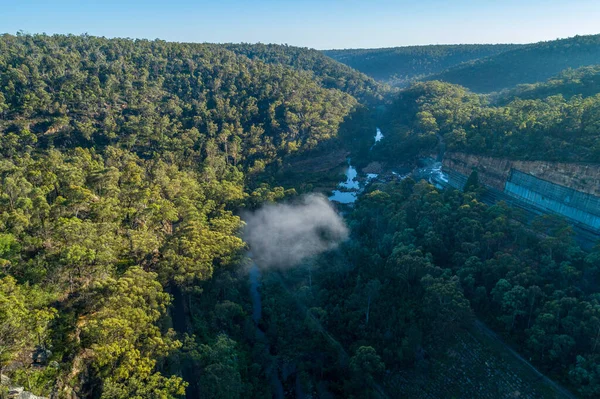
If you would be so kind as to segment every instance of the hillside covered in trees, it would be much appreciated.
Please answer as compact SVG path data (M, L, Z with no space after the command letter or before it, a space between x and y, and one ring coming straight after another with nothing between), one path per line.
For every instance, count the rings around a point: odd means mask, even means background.
M449 150L519 159L557 161L600 162L600 134L597 128L599 120L600 93L583 97L576 89L566 86L564 91L545 98L543 88L553 83L539 85L541 98L522 99L518 96L502 105L490 105L486 98L475 94L460 86L436 81L417 83L403 91L389 108L382 127L387 131L389 140L386 146L376 149L384 158L392 159L400 153L408 156L435 150L441 138ZM583 90L588 91L587 85Z
M218 45L101 38L87 36L3 35L0 39L0 316L0 370L36 394L109 398L181 397L188 382L195 383L188 388L207 397L263 396L264 371L256 364L243 323L247 323L245 280L239 281L235 271L246 246L239 236L239 210L294 193L260 183L260 176L268 165L278 166L286 156L310 151L319 146L336 148L339 127L359 105L357 98L381 98L380 85L344 66L277 63L253 60ZM296 56L303 51L288 49Z
M383 84L377 82L366 73L361 73L355 68L347 66L343 63L333 61L321 52L313 49L295 47L286 45L266 44L227 44L223 46L237 54L244 55L251 59L259 60L266 63L287 65L299 70L307 71L314 74L316 80L324 87L338 89L352 95L362 102L374 105L384 102L389 96L390 88Z
M486 93L508 89L520 84L534 83L546 80L569 68L577 68L596 64L600 64L600 35L590 35L588 36L576 36L571 38L530 44L486 58L472 61L449 69L428 78L432 80L440 80L451 83L461 85L475 92Z
M583 97L589 97L600 93L600 66L595 65L573 69L568 69L545 81L529 84L523 84L501 93L496 101L504 104L516 98L525 100L534 99L540 99L551 96L560 95L567 99L579 95Z
M418 79L424 79L430 75L438 73L465 62L496 55L520 47L520 45L509 44L491 45L436 45L414 46L374 49L360 49L328 50L323 52L328 56L382 82L395 86L405 86Z

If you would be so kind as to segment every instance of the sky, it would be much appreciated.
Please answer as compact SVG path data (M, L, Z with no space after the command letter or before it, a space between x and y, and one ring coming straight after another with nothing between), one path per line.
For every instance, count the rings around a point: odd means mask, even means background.
M362 0L194 0L141 1L123 0L0 0L0 33L55 33L88 34L97 36L141 38L185 42L212 42L285 43L291 45L321 49L342 48L368 48L434 44L479 43L527 43L588 34L600 33L600 0Z

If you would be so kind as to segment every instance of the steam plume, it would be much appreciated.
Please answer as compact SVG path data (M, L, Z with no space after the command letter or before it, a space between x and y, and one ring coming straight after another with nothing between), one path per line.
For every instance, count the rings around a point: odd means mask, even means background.
M288 204L267 204L255 212L245 215L246 226L244 230L244 238L250 246L253 257L261 268L276 267L287 267L295 265L306 258L334 248L348 236L348 230L343 221L335 211L325 197L318 195L311 195L301 198L298 203Z

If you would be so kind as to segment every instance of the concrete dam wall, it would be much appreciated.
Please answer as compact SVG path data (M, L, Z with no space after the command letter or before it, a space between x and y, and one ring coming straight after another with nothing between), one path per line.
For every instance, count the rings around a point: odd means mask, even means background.
M559 214L590 227L600 231L600 198L578 191L546 181L539 179L531 175L513 169L505 186L505 193L521 199L528 203L536 206L550 212Z
M489 188L489 199L503 200L520 207L531 207L534 212L560 214L579 226L600 235L600 165L575 164L525 161L516 161L458 153L447 153L443 163L443 170L448 176L448 185L458 189L463 188L470 173L477 168L480 182Z

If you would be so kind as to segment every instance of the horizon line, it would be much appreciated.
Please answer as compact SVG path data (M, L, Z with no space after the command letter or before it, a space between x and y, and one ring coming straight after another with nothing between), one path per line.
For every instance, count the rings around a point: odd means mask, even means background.
M37 35L46 36L86 36L107 39L155 41L161 41L169 43L188 44L214 44L218 45L237 44L246 44L255 45L259 44L268 45L276 45L310 49L318 51L333 51L356 50L380 50L404 48L419 47L442 46L497 46L508 45L523 46L571 39L581 37L588 37L600 35L600 33L588 34L576 34L572 36L560 37L554 39L550 39L531 42L500 42L494 43L490 42L476 43L442 43L412 44L378 47L355 47L333 48L319 48L286 43L268 42L248 42L242 41L236 42L230 41L226 42L192 41L164 40L158 37L152 39L145 37L136 37L114 36L97 35L86 32L82 33L67 33L27 32L23 30L19 30L15 33L5 32L0 33L0 35L23 36L33 36Z

